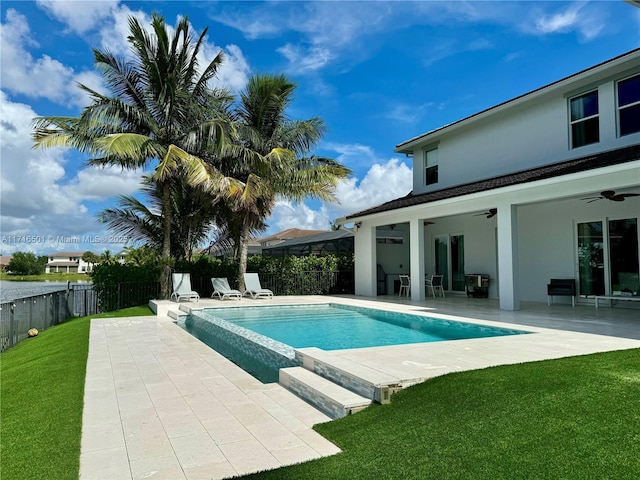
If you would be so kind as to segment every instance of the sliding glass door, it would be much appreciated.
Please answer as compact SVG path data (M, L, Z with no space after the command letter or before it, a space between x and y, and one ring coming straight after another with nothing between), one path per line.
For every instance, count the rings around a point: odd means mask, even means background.
M465 291L464 264L464 235L438 235L434 237L435 274L443 275L443 285L446 290L461 291Z
M579 294L583 296L589 296L611 294L631 294L638 295L640 288L640 272L638 242L638 223L636 218L577 223L579 280Z

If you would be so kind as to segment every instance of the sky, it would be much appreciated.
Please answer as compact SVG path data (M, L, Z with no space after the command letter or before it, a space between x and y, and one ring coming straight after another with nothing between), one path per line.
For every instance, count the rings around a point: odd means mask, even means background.
M222 50L225 59L213 84L241 92L251 74L284 74L298 86L288 116L297 120L321 117L328 130L313 154L334 158L353 170L353 175L337 187L335 203L277 201L265 236L288 228L329 229L332 220L410 193L412 160L394 152L396 145L410 138L461 119L629 51L640 46L640 9L621 0L595 1L335 1L276 1L268 2L226 1L1 1L0 6L0 255L23 251L44 255L61 251L119 252L131 243L109 232L95 217L100 211L117 205L118 196L136 194L143 171L85 168L86 157L74 151L61 149L34 150L31 135L33 117L54 115L77 116L90 101L77 86L78 82L105 93L101 75L93 68L93 47L127 57L128 18L133 16L146 26L155 10L172 26L185 15L198 35L208 27L205 47L200 54L202 66Z

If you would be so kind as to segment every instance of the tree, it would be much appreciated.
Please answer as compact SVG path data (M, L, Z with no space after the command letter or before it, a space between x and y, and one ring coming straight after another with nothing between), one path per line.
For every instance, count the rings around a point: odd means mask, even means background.
M82 260L88 264L89 264L89 271L93 270L92 269L92 266L100 262L100 256L95 253L90 251L85 251L82 256Z
M216 92L208 87L208 82L215 76L222 57L221 52L200 72L197 59L207 28L194 43L189 27L188 18L182 17L171 36L163 18L154 12L151 23L153 34L148 34L134 17L129 18L130 35L128 39L135 57L130 60L115 57L110 53L94 49L95 66L100 70L111 95L103 95L83 85L79 86L89 94L92 100L79 117L41 117L34 119L34 132L35 148L61 147L74 148L93 156L86 164L96 166L118 166L128 169L143 168L152 162L156 163L152 178L162 196L161 214L163 219L161 294L166 299L170 293L171 234L172 222L171 193L173 175L178 169L189 184L201 184L220 179L216 172L210 170L196 153L221 149L225 127L221 122L207 118L207 106Z
M283 75L253 75L240 97L240 102L223 113L233 126L231 142L224 147L223 155L213 159L216 167L229 179L228 184L234 187L226 191L223 201L228 209L227 228L235 239L236 255L239 261L238 280L240 287L244 285L243 275L246 270L248 244L250 233L265 228L265 220L271 213L278 197L299 201L308 198L324 200L335 200L333 193L338 182L351 174L350 170L332 159L308 155L323 136L325 129L323 121L318 118L292 121L287 118L286 111L292 100L296 86Z
M206 241L212 229L216 210L213 205L210 193L201 187L189 185L181 176L175 175L171 180L171 193L170 200L172 225L171 226L171 258L190 260L195 249ZM163 240L162 193L152 179L147 175L143 180L142 190L146 198L146 204L132 196L119 196L118 208L109 208L102 211L98 216L99 221L108 225L109 229L116 234L128 237L132 242L143 244L160 253Z
M46 256L37 257L34 253L28 252L17 252L13 254L7 266L7 270L13 274L20 275L38 275L44 273L47 260Z

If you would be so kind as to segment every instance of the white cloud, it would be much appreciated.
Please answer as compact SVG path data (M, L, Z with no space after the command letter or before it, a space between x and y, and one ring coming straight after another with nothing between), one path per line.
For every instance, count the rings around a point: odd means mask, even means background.
M277 226L277 230L289 228L320 229L329 229L331 222L340 217L366 209L403 196L409 193L412 187L412 172L410 167L395 157L385 162L374 163L362 179L351 178L338 184L335 194L339 203L324 203L315 209L307 204L284 201L278 201L268 222L272 226ZM362 155L372 158L376 157L370 147L359 145L334 145L334 150L340 148L342 152L338 159Z
M564 34L576 31L583 41L589 41L599 36L605 26L606 21L606 17L604 12L598 4L594 5L583 2L575 2L560 11L553 13L542 12L538 10L534 10L531 21L523 26L523 30L527 33L539 35L558 34Z
M119 0L79 1L57 0L37 0L38 6L60 21L66 23L74 31L78 33L83 33L95 27L97 23L110 15L112 10L118 5Z
M286 45L277 49L278 52L285 56L291 65L295 65L298 72L313 71L320 69L333 60L335 56L328 48L316 46L305 48L287 43Z
M70 177L68 152L60 149L32 150L31 121L37 114L30 106L9 101L4 92L0 92L0 109L3 119L0 123L0 154L2 161L0 174L2 214L0 218L0 226L3 236L20 235L42 235L46 236L83 235L103 231L85 205L86 201L102 201L119 194L131 194L138 189L140 172L122 172L118 169L85 169ZM16 251L39 247L51 249L51 245L2 245L2 251Z
M83 106L87 104L89 98L76 86L76 82L85 80L95 86L100 84L100 79L93 71L78 72L45 54L34 59L26 47L31 47L35 45L25 17L11 8L6 11L6 22L0 26L0 42L2 46L2 54L0 58L0 76L3 89L18 94L23 94L31 98L45 98L59 104L68 106L72 105Z

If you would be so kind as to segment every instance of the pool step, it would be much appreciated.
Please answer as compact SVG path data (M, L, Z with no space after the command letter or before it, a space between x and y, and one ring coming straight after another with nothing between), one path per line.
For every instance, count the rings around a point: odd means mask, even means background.
M303 367L353 392L382 404L389 403L391 395L407 385L403 385L401 379L347 359L315 347L296 349L296 359L301 363Z
M286 388L324 412L334 419L343 417L361 410L370 405L373 401L346 389L302 367L288 367L279 370L279 383Z

